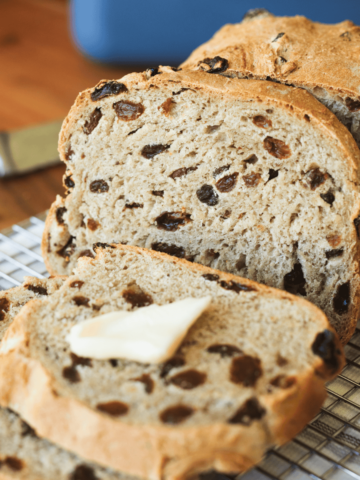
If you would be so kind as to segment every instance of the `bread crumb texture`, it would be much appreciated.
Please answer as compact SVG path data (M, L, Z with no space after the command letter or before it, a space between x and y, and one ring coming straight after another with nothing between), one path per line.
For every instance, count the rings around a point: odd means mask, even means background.
M43 251L47 265L52 273L69 274L74 268L79 257L94 257L94 246L111 242L141 246L236 274L303 296L324 310L345 344L355 329L359 306L358 240L359 217L359 151L351 135L335 116L306 91L269 82L232 79L206 72L175 72L166 66L153 77L154 71L128 75L118 82L102 82L95 88L81 93L64 123L60 139L60 153L67 166L65 181L67 197L58 197L49 214L43 240ZM122 85L114 95L108 83Z

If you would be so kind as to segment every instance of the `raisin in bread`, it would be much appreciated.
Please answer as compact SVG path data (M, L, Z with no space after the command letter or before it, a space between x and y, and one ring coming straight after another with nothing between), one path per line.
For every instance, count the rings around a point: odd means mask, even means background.
M66 183L68 196L55 202L47 219L43 240L43 252L47 266L52 273L71 273L79 256L93 256L93 245L99 243L123 243L157 250L236 274L304 296L324 310L344 343L349 339L355 328L359 307L358 227L360 223L359 165L360 153L351 135L335 116L306 91L268 82L230 79L202 72L173 72L170 68L127 76L120 82L106 82L81 94L64 123L60 139L60 155L67 165Z
M261 9L249 13L241 24L227 24L217 32L211 40L197 48L183 64L183 68L199 69L229 77L263 79L271 80L306 89L338 116L341 122L350 130L360 147L360 92L359 88L360 78L359 64L360 52L360 27L348 20L335 25L330 25L314 22L302 16L288 17L277 17Z
M238 277L149 250L119 245L106 248L98 247L96 259L81 258L75 275L68 279L60 290L47 299L29 303L16 318L7 332L0 351L0 403L18 412L40 435L85 458L140 477L155 479L178 479L212 468L222 471L242 471L259 461L270 446L282 443L295 435L317 412L326 395L324 383L341 370L343 356L339 341L323 313L312 304L290 294ZM175 356L162 364L146 364L125 360L97 360L72 356L66 338L72 326L87 319L116 310L132 310L152 303L163 305L189 297L201 297L212 296L212 303L189 331Z
M0 408L0 480L126 480L136 480L135 478L85 461L77 456L37 436L35 431L16 414L11 410L4 408ZM0 293L0 342L7 328L24 305L35 298L42 298L55 292L64 283L64 278L56 278L40 280L33 277L26 277L23 285Z

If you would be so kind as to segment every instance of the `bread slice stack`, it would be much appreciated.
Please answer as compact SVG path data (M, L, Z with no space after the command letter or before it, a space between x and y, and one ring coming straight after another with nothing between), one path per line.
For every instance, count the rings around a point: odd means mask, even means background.
M359 309L359 239L357 229L360 206L359 173L360 152L350 133L334 115L305 90L263 81L231 79L206 72L175 72L168 67L154 72L128 75L118 82L104 82L80 95L64 123L60 138L60 154L67 166L65 182L68 188L67 196L56 201L49 214L44 234L43 254L51 274L70 274L80 256L94 256L94 244L111 242L134 245L160 251L239 275L303 296L323 309L345 344L354 331Z
M360 105L356 59L360 51L359 29L349 22L333 26L315 24L301 17L277 18L262 9L249 13L241 24L227 26L192 54L180 69L162 66L116 80L105 80L79 95L63 125L59 142L60 158L66 163L65 196L57 198L48 215L42 245L45 262L53 277L47 280L27 279L22 287L0 294L0 478L40 480L183 480L211 470L228 473L242 472L260 461L268 449L292 439L319 410L326 395L325 383L339 373L345 361L341 346L353 333L359 313L360 161ZM181 299L211 297L211 302L186 335L175 354L159 364L119 358L96 359L94 354L82 358L69 348L69 335L73 327L111 312L134 312L149 305L167 306Z
M324 384L341 370L343 357L339 341L323 313L310 303L294 296L244 279L156 252L128 246L98 247L96 259L82 258L74 276L70 276L59 290L43 300L33 300L21 310L6 333L0 349L0 404L15 410L38 434L85 459L138 477L180 479L214 468L220 471L237 472L248 468L260 460L268 448L293 438L318 411L326 395ZM176 355L163 364L146 364L122 359L99 360L78 357L70 351L67 336L72 326L111 311L130 311L151 303L162 305L190 297L197 298L211 295L211 304L189 331Z

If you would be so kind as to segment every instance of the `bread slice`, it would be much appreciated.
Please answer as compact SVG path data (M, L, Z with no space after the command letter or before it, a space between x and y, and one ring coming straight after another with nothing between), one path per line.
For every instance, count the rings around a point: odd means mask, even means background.
M270 446L283 443L298 433L319 409L326 395L324 383L339 372L344 360L339 341L323 313L312 304L290 294L244 279L156 252L129 246L114 246L109 248L98 248L96 259L81 258L75 275L68 279L60 290L47 299L29 303L15 319L5 336L0 353L0 403L18 412L40 435L83 457L128 473L150 479L178 479L213 468L219 471L237 472L248 468L260 460ZM189 297L201 297L212 296L212 303L191 329L174 357L161 365L122 360L96 360L72 356L66 338L73 325L98 315L117 310L130 310L151 303L166 304Z
M74 454L66 451L44 439L37 436L35 431L14 412L5 408L0 408L0 480L132 480L137 480L133 477L85 461ZM60 277L40 280L33 277L26 277L23 285L7 291L0 292L0 342L7 328L24 305L34 299L42 298L55 292L64 283L64 278Z
M360 78L359 64L360 52L360 27L349 21L331 25L314 22L302 16L288 17L277 17L262 9L257 9L249 12L241 23L224 25L209 41L197 48L183 64L184 68L207 70L217 69L217 73L229 77L271 80L306 89L331 110L350 131L360 147L360 92L359 88Z
M1 341L7 329L12 322L14 318L20 311L23 306L31 300L45 297L52 294L60 288L67 277L54 277L41 279L29 276L24 278L24 282L23 285L9 289L10 290L0 291L0 341Z
M72 271L79 256L94 256L93 244L114 242L150 248L236 274L304 296L324 310L344 343L349 339L355 328L359 309L359 241L356 230L360 223L359 165L360 153L351 135L335 116L305 91L268 82L230 79L202 72L173 72L169 67L144 74L132 74L117 82L104 82L80 95L64 123L60 138L60 155L67 165L65 184L68 188L68 196L55 202L47 219L43 243L45 261L50 272L64 274Z
M34 430L16 414L8 409L0 408L0 480L136 480L136 478L115 471L109 468L104 468L90 462L85 461L76 455L66 451L48 441L37 436Z

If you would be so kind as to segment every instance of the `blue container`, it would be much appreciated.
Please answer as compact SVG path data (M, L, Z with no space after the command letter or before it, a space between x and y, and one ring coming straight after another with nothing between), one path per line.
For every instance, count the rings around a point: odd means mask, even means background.
M348 0L340 2L336 0L261 0L261 5L248 0L71 0L71 22L73 36L78 47L84 54L97 61L113 64L156 66L160 64L176 66L186 59L193 49L209 39L224 23L239 23L247 10L257 7L265 8L277 15L304 15L313 20L325 23L335 23L348 19L360 25L360 0Z

